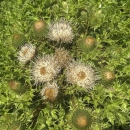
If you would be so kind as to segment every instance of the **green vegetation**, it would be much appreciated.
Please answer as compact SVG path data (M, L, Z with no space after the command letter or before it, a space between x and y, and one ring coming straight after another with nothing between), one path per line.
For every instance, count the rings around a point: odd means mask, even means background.
M89 111L92 122L90 126L89 126L91 130L130 130L130 16L130 0L15 0L5 0L0 2L0 79L0 125L2 130L12 129L36 130L64 130L77 129L71 125L71 118L72 114L75 110L75 107L85 111ZM40 94L42 88L46 86L46 82L41 84L40 83L36 83L32 77L32 69L36 58L43 55L54 55L55 49L63 46L70 54L70 57L75 60L87 65L91 65L95 72L98 78L92 89L87 90L80 85L68 83L65 76L68 64L64 63L69 61L69 58L59 64L66 64L61 70L56 72L55 80L58 85L58 95L55 101L44 100ZM65 19L72 28L73 36L71 34L67 40L67 32L65 35L66 37L62 39L71 43L61 43L56 42L62 40L57 39L53 41L49 35L49 25L60 20ZM30 43L36 46L36 51L34 56L28 57L32 60L24 64L21 63L18 58L18 52L20 51L20 47L27 43ZM93 47L87 45L86 52L84 46L81 41L88 36L95 39ZM55 89L44 92L49 96L50 99L54 98L56 91ZM79 78L83 79L86 75L81 71ZM46 73L45 68L42 68L41 76ZM33 26L40 20L40 26L39 23L35 29ZM65 34L59 31L59 38ZM52 67L58 69L55 65L51 64ZM62 60L64 59L57 56L57 59ZM26 56L26 51L22 54ZM52 61L57 61L52 58ZM64 51L67 55L69 54Z

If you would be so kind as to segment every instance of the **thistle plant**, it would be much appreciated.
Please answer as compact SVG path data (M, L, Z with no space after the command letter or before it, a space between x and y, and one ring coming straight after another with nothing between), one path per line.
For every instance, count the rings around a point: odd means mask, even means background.
M68 130L72 129L83 130L120 130L130 130L130 101L129 103L130 95L130 44L130 32L129 25L130 21L129 16L129 0L124 1L116 0L106 0L102 1L88 0L89 1L81 0L76 1L70 0L61 1L55 0L40 1L38 0L33 1L29 0L24 1L20 0L16 1L11 0L9 1L0 1L0 11L2 15L0 15L0 33L1 37L0 42L0 52L1 56L0 61L0 94L0 122L2 130L14 129L27 130Z

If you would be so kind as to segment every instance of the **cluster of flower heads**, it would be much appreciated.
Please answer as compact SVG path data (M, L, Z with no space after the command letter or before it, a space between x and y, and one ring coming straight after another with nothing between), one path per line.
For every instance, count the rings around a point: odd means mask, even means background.
M69 51L62 47L61 49L60 47L55 49L55 53L53 55L45 54L41 55L43 56L39 56L31 63L33 63L31 71L31 78L35 83L36 85L46 83L41 91L41 95L44 99L48 99L52 101L54 100L54 97L57 97L59 88L56 81L55 81L58 74L60 74L61 70L62 69L66 69L66 81L69 83L80 86L88 90L94 87L95 83L98 78L97 77L94 69L89 65L87 65L78 61L75 61L70 55ZM70 23L62 19L59 20L61 21L50 24L48 31L48 36L49 40L55 41L59 43L69 43L73 41L74 35ZM33 44L30 43L23 46L21 46L20 50L18 53L18 60L23 64L25 64L33 58L35 54L36 48ZM40 33L44 32L45 34L44 26L43 21L39 21L35 24L35 28L34 30L37 36ZM42 24L42 26L39 25Z

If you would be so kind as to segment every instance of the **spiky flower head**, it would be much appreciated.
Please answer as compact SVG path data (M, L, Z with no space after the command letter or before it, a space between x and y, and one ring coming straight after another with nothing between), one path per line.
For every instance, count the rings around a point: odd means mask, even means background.
M52 80L56 77L60 70L60 66L58 65L58 61L55 60L54 56L48 55L43 55L42 57L38 57L33 64L33 67L31 71L32 75L32 79L34 80L36 84L39 83L44 83Z
M47 28L47 26L44 20L38 20L40 21L36 21L34 24L33 29L34 27L34 32L37 37L41 37L46 34Z
M73 30L72 32L72 27L71 27L69 22L65 21L64 19L60 19L60 21L52 23L49 28L49 36L50 40L63 43L68 43L72 42L72 41L74 37Z
M92 118L88 111L84 109L77 109L72 113L71 122L74 128L76 128L78 130L88 130L86 129L90 128L92 122Z
M57 97L58 96L58 92L59 88L56 82L54 80L52 83L48 82L47 83L45 87L43 87L40 93L43 99L46 99L50 101L54 101Z
M66 77L68 82L73 84L77 84L79 86L83 86L81 87L88 89L86 90L93 88L95 84L95 82L98 78L96 75L95 71L94 70L90 65L86 65L82 63L74 61L72 63L71 62L67 68Z
M25 45L21 47L20 51L18 53L18 60L23 64L27 63L29 61L33 58L35 53L36 47L30 43L31 44L25 44Z
M67 67L67 66L72 59L68 51L63 48L57 48L55 51L55 52L54 56L56 60L57 60L59 64L62 68Z

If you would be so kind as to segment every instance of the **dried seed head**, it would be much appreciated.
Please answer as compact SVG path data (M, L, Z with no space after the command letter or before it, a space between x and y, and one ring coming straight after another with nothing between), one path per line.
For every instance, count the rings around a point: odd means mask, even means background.
M54 23L50 25L49 30L49 38L50 40L59 42L64 43L68 43L72 42L72 41L74 37L74 35L72 31L72 27L70 26L69 22L66 21L62 19L58 22L54 22Z
M94 87L95 83L96 80L98 79L96 75L95 76L95 71L93 69L90 65L86 65L82 63L77 62L73 61L75 62L70 63L68 67L67 68L66 77L68 82L74 84L76 84L83 87L83 88L90 89Z
M31 71L32 75L32 79L35 81L36 85L38 83L42 83L50 81L54 79L60 71L60 66L58 65L58 61L56 60L55 59L53 56L49 55L43 55L42 57L38 57L36 61L35 61L33 65L32 72Z
M25 44L25 45L21 47L20 51L18 53L18 60L23 64L24 64L31 60L34 56L36 48L34 45L30 44Z
M58 90L59 88L56 82L53 81L52 83L47 82L46 86L44 87L43 88L40 93L43 99L46 99L50 101L53 101L57 98L58 94Z
M55 56L55 58L58 62L62 69L63 68L67 67L67 66L70 62L72 59L68 51L63 48L57 48L55 51L54 58Z

